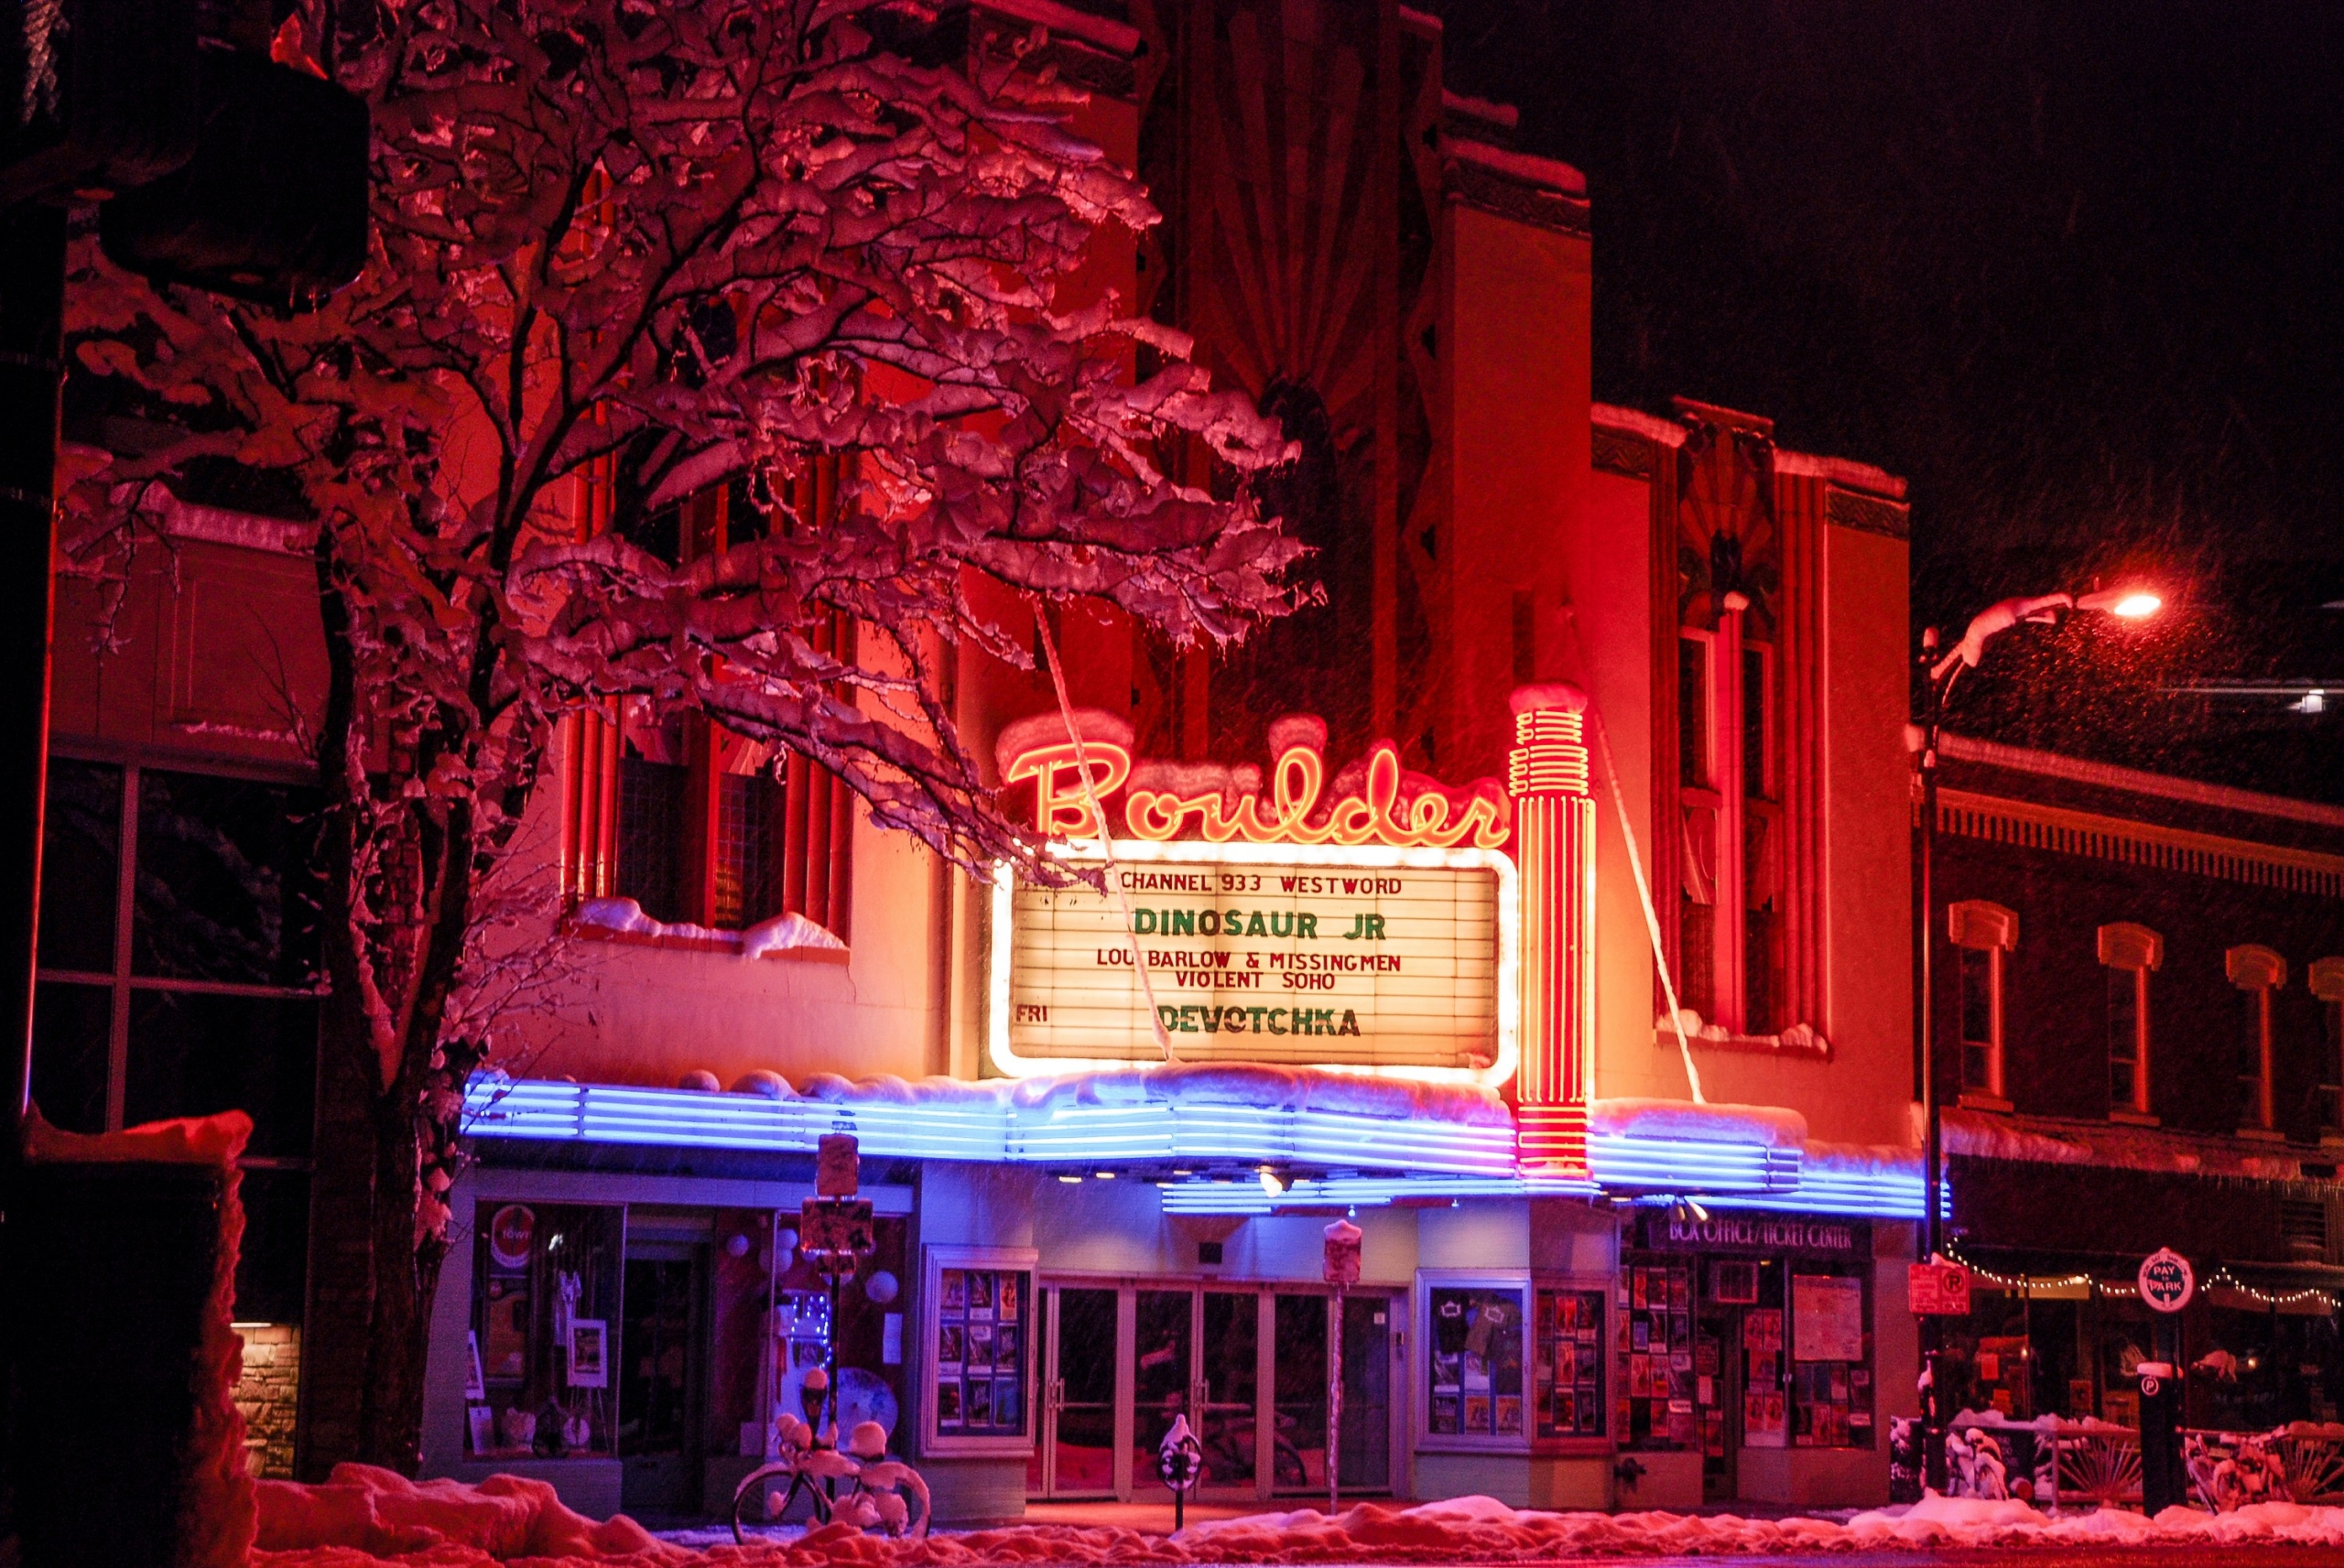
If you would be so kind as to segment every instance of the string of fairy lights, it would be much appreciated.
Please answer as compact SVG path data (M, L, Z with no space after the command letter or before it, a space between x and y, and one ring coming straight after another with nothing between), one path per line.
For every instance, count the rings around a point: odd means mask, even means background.
M2071 1291L2085 1287L2110 1298L2131 1299L2138 1297L2138 1287L2129 1282L2099 1279L2087 1271L2060 1275L2009 1275L1983 1267L1949 1247L1944 1255L1965 1267L1974 1278L1998 1289L2026 1292ZM2335 1293L2315 1288L2278 1292L2266 1291L2239 1279L2221 1264L2202 1282L2208 1287L2219 1287L2270 1307L2292 1307L2317 1303L2332 1314L2342 1304Z

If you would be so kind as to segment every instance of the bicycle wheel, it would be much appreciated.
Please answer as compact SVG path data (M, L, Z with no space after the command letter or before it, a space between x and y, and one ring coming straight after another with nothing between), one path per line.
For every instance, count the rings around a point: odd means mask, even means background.
M933 1509L927 1482L913 1466L899 1460L884 1460L866 1465L858 1479L858 1491L871 1496L877 1512L879 1525L890 1534L904 1539L923 1539L928 1533Z
M830 1502L817 1485L791 1462L763 1465L745 1477L735 1490L731 1514L731 1525L736 1543L747 1543L746 1524L776 1523L786 1518L801 1491L809 1498L812 1523L828 1523L830 1512ZM787 1476L790 1484L778 1511L768 1514L765 1504L767 1484Z

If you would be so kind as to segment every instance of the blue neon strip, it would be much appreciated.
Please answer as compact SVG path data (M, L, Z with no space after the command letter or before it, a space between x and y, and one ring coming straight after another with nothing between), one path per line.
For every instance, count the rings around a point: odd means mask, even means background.
M1801 1177L1799 1152L1751 1144L1682 1141L1598 1133L1590 1137L1590 1161L1595 1178L1608 1188L1638 1188L1677 1192L1776 1194L1795 1190Z
M1160 1101L1128 1106L1066 1104L1026 1109L991 1097L846 1102L483 1077L467 1086L466 1130L476 1135L540 1141L811 1153L825 1132L853 1131L870 1154L985 1163L1069 1165L1193 1162L1407 1170L1408 1177L1337 1176L1301 1181L1275 1201L1254 1183L1185 1183L1165 1189L1167 1213L1266 1214L1289 1206L1381 1206L1402 1197L1572 1195L1640 1192L1692 1196L1711 1206L1915 1219L1922 1214L1919 1174L1803 1166L1798 1152L1751 1144L1681 1141L1597 1133L1590 1139L1591 1181L1526 1180L1516 1172L1511 1127L1375 1119L1336 1111Z
M1133 1107L1065 1105L1026 1112L993 1098L841 1102L480 1077L467 1087L467 1130L476 1135L533 1140L811 1152L824 1132L851 1131L872 1154L974 1162L1057 1164L1196 1161L1391 1167L1448 1174L1509 1178L1514 1171L1512 1128L1383 1119L1342 1112L1157 1101Z

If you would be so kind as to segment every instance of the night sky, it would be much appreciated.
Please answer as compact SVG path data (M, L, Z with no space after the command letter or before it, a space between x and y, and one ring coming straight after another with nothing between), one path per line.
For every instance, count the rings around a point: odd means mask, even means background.
M1521 146L1583 168L1594 200L1596 396L1664 414L1677 393L1774 416L1783 445L1875 461L1913 481L1915 615L1957 629L1987 600L2149 574L2180 603L2150 632L2093 621L2007 634L1960 705L1955 728L2164 770L2344 801L2344 688L2314 718L2284 702L2174 695L2179 685L2272 678L2343 681L2344 590L2344 5L2322 4L1716 3L1688 0L1431 0L1446 21L1449 84L1521 107Z

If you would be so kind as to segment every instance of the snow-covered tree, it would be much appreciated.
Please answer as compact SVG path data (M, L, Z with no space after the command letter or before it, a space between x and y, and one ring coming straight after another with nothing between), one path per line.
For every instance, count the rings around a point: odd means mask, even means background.
M1210 392L1178 335L1057 291L1099 229L1156 222L1143 189L1065 124L1075 100L1023 45L947 50L899 6L815 0L308 0L277 44L364 96L374 114L373 260L358 282L305 314L141 284L78 252L70 308L79 367L144 416L139 450L73 454L67 534L80 560L137 540L160 491L196 462L231 462L296 484L311 517L331 682L317 747L326 789L328 1049L362 1063L371 1095L373 1271L359 1457L413 1469L429 1303L444 1255L461 1084L488 1044L475 1000L483 897L534 790L560 715L614 695L703 713L733 733L808 757L854 789L874 818L967 864L1032 849L992 804L945 699L941 660L955 644L1024 664L1025 628L986 624L967 591L982 577L1040 602L1091 596L1177 640L1225 640L1286 606L1294 547L1232 481L1280 459L1281 437L1240 397ZM628 542L640 520L720 487L770 517L764 533L676 566ZM864 657L842 664L809 629L843 614L863 628ZM841 476L821 511L793 503L815 462ZM612 515L581 522L586 493Z

